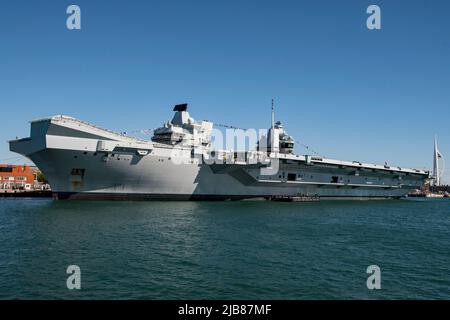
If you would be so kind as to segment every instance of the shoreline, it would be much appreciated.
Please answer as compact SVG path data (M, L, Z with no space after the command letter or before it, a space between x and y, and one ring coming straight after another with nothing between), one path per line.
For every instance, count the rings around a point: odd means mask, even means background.
M1 192L0 194L0 198L26 198L30 197L35 198L51 198L53 193L51 192L53 191L45 190L37 190L35 191L23 191Z

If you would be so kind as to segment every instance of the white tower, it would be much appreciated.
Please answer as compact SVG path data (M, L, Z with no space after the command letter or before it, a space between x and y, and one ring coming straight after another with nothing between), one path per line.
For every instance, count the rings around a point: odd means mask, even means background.
M443 171L443 157L441 153L439 151L437 145L437 139L435 135L434 144L433 164L433 170L434 186L440 186L442 173ZM440 159L442 159L442 167L440 167L439 162Z

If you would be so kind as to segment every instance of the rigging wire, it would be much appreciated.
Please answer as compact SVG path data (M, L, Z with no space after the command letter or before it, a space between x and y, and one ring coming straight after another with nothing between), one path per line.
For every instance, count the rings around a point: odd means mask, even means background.
M309 146L297 140L294 141L309 151L313 153L318 156L323 158L323 156L319 153L313 149ZM229 125L221 124L214 123L215 126L222 127L226 128L235 129L246 131L250 129L241 128Z
M324 157L309 146L305 144L301 143L301 142L296 140L295 142L302 146L306 149L310 151L316 155L323 158Z
M154 130L158 128L153 128L155 129L137 129L123 132L123 134L134 134L138 133L146 135L150 135L153 134ZM297 140L295 140L296 143L303 147L307 150L320 157L323 157L320 153L316 151L308 145L301 142ZM217 123L214 123L214 126L219 127L238 130L248 131L249 129L237 127L235 126Z
M223 124L214 123L214 126L227 128L232 129L241 130L246 131L250 129L248 129L242 128L229 125Z

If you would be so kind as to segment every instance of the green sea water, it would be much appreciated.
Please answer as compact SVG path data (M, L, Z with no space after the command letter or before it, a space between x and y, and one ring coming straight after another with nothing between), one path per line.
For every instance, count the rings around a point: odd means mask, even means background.
M354 201L303 203L257 202L111 202L55 201L48 199L0 199L0 299L275 299L450 299L450 201ZM69 265L78 265L81 270L81 290L69 290L66 285L67 275L66 270ZM369 290L365 284L369 275L365 272L369 265L378 265L381 271L381 290Z

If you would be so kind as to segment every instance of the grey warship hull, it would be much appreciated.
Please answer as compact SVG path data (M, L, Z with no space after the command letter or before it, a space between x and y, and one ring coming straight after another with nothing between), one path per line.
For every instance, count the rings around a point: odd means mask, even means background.
M166 144L156 141L146 141L109 131L70 117L55 116L31 122L31 137L10 141L10 149L29 158L43 171L50 183L55 197L59 199L161 200L224 200L263 199L269 196L317 195L322 199L376 199L399 198L420 187L429 176L426 171L349 161L345 161L275 152L238 152L216 151L214 156L222 161L210 161L211 153L192 145ZM276 170L266 170L276 164Z

